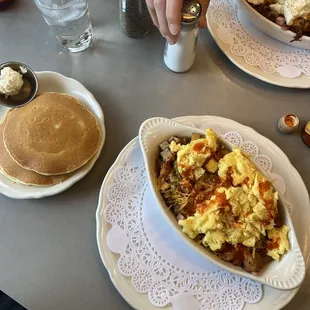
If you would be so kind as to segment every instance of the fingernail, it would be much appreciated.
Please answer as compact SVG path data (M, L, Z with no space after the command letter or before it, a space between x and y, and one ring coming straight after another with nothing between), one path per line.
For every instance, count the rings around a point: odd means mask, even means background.
M170 24L169 27L169 29L172 35L177 35L180 29L179 25L175 24Z
M175 43L171 38L167 36L168 37L165 37L168 42L170 45L174 45Z

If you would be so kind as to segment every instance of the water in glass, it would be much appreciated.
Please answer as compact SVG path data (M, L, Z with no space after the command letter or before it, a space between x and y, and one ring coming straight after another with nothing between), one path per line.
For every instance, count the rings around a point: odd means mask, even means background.
M35 0L38 7L40 9L47 24L51 26L52 30L60 44L66 49L72 52L78 52L84 50L91 45L93 38L90 16L88 5L86 0Z

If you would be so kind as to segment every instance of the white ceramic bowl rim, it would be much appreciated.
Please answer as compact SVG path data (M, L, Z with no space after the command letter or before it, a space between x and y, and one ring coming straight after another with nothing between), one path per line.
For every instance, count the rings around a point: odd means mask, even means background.
M181 230L179 225L177 224L173 215L167 208L156 186L156 176L154 166L156 157L158 157L158 144L172 135L177 135L189 136L193 132L204 134L204 131L184 125L168 119L162 118L152 118L145 121L141 126L139 132L139 139L146 167L149 183L157 203L160 207L160 209L172 226L187 243L195 250L204 257L220 267L238 275L255 280L272 287L283 290L290 290L300 286L305 276L305 263L299 246L291 219L286 206L287 203L281 195L280 196L287 225L291 228L290 237L291 249L282 259L279 263L273 262L267 265L260 274L254 275L221 260L186 236ZM230 143L224 141L225 145L232 147ZM257 165L258 170L262 172L256 162L253 162ZM262 173L268 177L268 173Z

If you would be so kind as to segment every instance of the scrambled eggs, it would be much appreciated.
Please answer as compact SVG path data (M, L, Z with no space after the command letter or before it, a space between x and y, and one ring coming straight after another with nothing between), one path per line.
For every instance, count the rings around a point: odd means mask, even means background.
M205 138L202 138L192 141L188 144L184 145L178 144L174 141L171 142L170 147L170 151L177 153L177 162L178 172L183 176L187 178L194 178L197 180L205 173L205 169L209 169L207 170L214 173L217 169L217 165L216 161L210 160L208 164L205 168L202 167L205 163L208 158L211 157L212 152L216 151L218 146L216 133L211 129L207 129Z
M289 231L289 227L288 227L284 225L282 227L278 228L274 228L267 232L268 236L268 238L272 240L271 241L267 243L267 247L268 251L267 254L273 258L275 260L279 261L280 257L280 255L282 255L291 248L290 247L287 237L287 235Z
M178 172L184 177L198 180L207 170L211 173L217 173L222 181L221 185L216 188L210 199L197 203L195 214L186 218L178 221L183 230L190 238L194 239L199 235L203 234L202 244L214 251L220 250L226 242L232 245L240 244L254 249L263 239L267 238L267 254L277 261L289 248L288 236L289 229L286 225L276 229L274 221L278 213L277 207L278 193L274 191L270 182L260 173L246 156L237 148L223 157L218 163L213 158L206 163L218 147L216 134L210 128L206 133L206 138L195 140L186 145L178 145L173 141L170 146L171 151L177 152L177 164Z

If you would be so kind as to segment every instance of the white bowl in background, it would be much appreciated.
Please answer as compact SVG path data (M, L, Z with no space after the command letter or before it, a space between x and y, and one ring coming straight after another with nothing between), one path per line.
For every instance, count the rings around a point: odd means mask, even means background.
M193 132L199 133L205 135L204 131L184 125L169 119L157 117L146 120L140 127L139 132L139 140L146 168L149 184L159 208L171 226L187 244L205 258L221 268L244 277L257 281L274 288L282 290L290 290L300 286L305 276L305 264L294 229L292 221L286 206L287 203L279 193L280 210L283 214L285 224L290 227L289 238L291 249L281 258L280 262L273 261L267 264L260 273L254 274L247 272L240 267L235 266L228 262L223 261L208 250L191 239L187 235L182 232L182 228L178 225L177 221L172 213L167 207L157 187L157 182L156 161L159 155L159 150L158 145L172 136L190 137ZM270 178L259 166L252 158L251 160L260 172ZM221 139L222 142L227 148L232 149L233 145L225 140Z
M300 48L310 50L310 37L306 36L302 36L301 41L293 41L296 35L297 34L289 30L283 30L280 26L269 20L254 9L251 6L246 0L236 0L237 5L241 12L251 24L253 24L256 28L277 40L281 42L297 48Z

